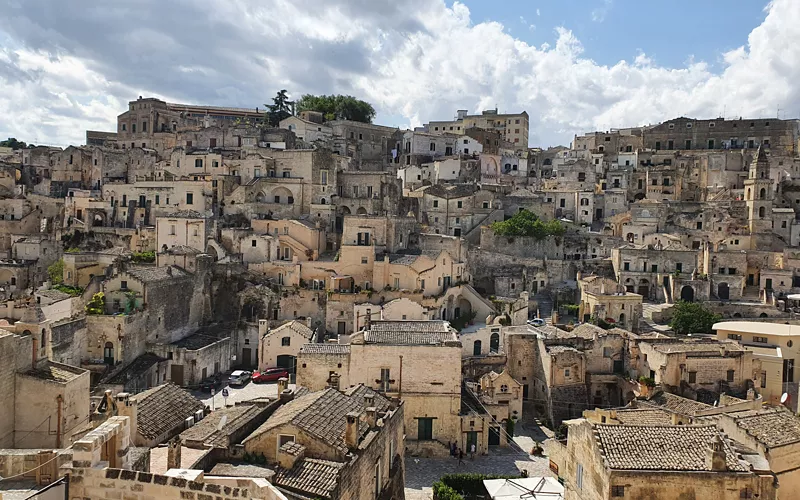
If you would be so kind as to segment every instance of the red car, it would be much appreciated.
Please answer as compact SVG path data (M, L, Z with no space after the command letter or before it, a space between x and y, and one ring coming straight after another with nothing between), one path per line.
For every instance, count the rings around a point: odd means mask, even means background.
M256 371L252 376L252 381L256 383L270 382L274 382L283 377L289 378L289 372L284 368L270 368L264 371Z

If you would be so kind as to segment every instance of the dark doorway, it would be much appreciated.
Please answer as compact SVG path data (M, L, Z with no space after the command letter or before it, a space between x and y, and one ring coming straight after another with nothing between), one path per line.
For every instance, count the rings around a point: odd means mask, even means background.
M623 364L623 360L614 360L613 363L613 373L618 374L622 374L624 370Z
M170 378L173 383L180 386L184 385L184 369L183 365L173 364L170 369Z
M595 219L597 220L601 220L603 217L603 209L598 208L597 210L596 208Z
M687 285L688 286L684 286L681 290L681 294L680 296L682 301L689 302L693 302L694 298L694 292L693 288Z
M499 334L497 333L492 333L490 337L490 353L498 353L499 351Z
M788 383L794 381L794 359L784 359L783 362L783 383Z
M643 299L649 299L650 291L650 286L648 281L643 279L644 280L641 280L637 290L637 293L643 296Z
M529 390L529 386L530 385L527 384L523 385L523 400L527 400L528 398Z
M418 418L418 440L432 440L432 430L433 418Z
M114 357L114 350L113 343L107 341L104 346L104 363L110 365L114 365L115 360Z
M287 369L290 374L294 374L296 370L296 357L291 355L279 355L276 362L278 367Z
M482 343L480 340L475 340L473 346L473 356L479 356L481 355Z
M460 237L461 235L461 228L454 228L454 236L456 237Z
M748 286L753 286L754 284L754 275L752 274L748 274L746 284Z
M339 321L338 324L337 328L337 333L340 335L344 335L346 330L346 322L342 321Z
M768 290L772 290L772 279L768 278L765 281L765 289Z
M243 348L242 351L242 361L241 366L246 369L250 369L252 365L251 361L252 353L251 348Z
M490 427L488 437L488 446L496 446L500 445L500 427Z
M466 450L471 450L471 446L474 444L477 450L478 444L478 435L477 431L469 431L465 434L467 434L466 439Z
M728 284L723 282L718 284L717 294L719 299L724 300L728 300L729 298L729 286Z

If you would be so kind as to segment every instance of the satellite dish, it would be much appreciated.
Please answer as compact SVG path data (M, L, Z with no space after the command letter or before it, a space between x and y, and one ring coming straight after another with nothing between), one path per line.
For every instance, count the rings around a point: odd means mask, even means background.
M788 393L783 393L780 399L781 404L785 404L788 402L789 398L789 397Z

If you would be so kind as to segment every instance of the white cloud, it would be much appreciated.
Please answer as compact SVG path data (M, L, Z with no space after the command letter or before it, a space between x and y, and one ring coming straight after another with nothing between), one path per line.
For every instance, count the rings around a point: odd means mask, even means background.
M764 22L750 33L747 45L721 54L722 70L714 73L705 62L690 60L681 68L663 68L641 51L613 65L601 65L584 56L582 43L569 30L558 28L552 43L533 46L513 37L497 22L473 23L468 7L456 1L449 9L442 0L400 0L388 3L365 0L310 0L302 9L287 0L198 0L173 11L163 9L67 9L52 19L39 15L57 0L25 0L31 11L16 9L0 21L0 40L9 40L0 51L0 137L14 135L23 140L61 144L83 142L85 128L114 130L115 116L124 110L126 101L140 95L155 95L180 101L260 107L281 87L296 95L306 92L347 92L372 101L381 116L403 117L408 126L451 117L456 109L479 110L497 105L501 111L527 110L531 117L531 145L567 144L574 133L651 123L682 115L703 117L718 116L727 102L729 112L749 116L770 115L800 98L800 12L791 0L773 0ZM182 21L182 30L173 29L177 18ZM147 26L146 33L128 26Z
M594 9L591 14L592 21L602 23L605 19L612 5L612 0L602 0L602 5Z
M539 16L541 15L540 9L538 7L536 10L536 15Z

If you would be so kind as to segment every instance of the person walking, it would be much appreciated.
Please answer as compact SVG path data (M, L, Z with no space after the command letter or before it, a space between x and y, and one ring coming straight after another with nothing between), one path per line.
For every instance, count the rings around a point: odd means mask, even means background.
M465 462L463 461L464 455L463 449L459 448L458 449L458 464L456 465L465 465Z
M470 446L470 459L473 460L474 460L476 450L476 446L473 442Z

